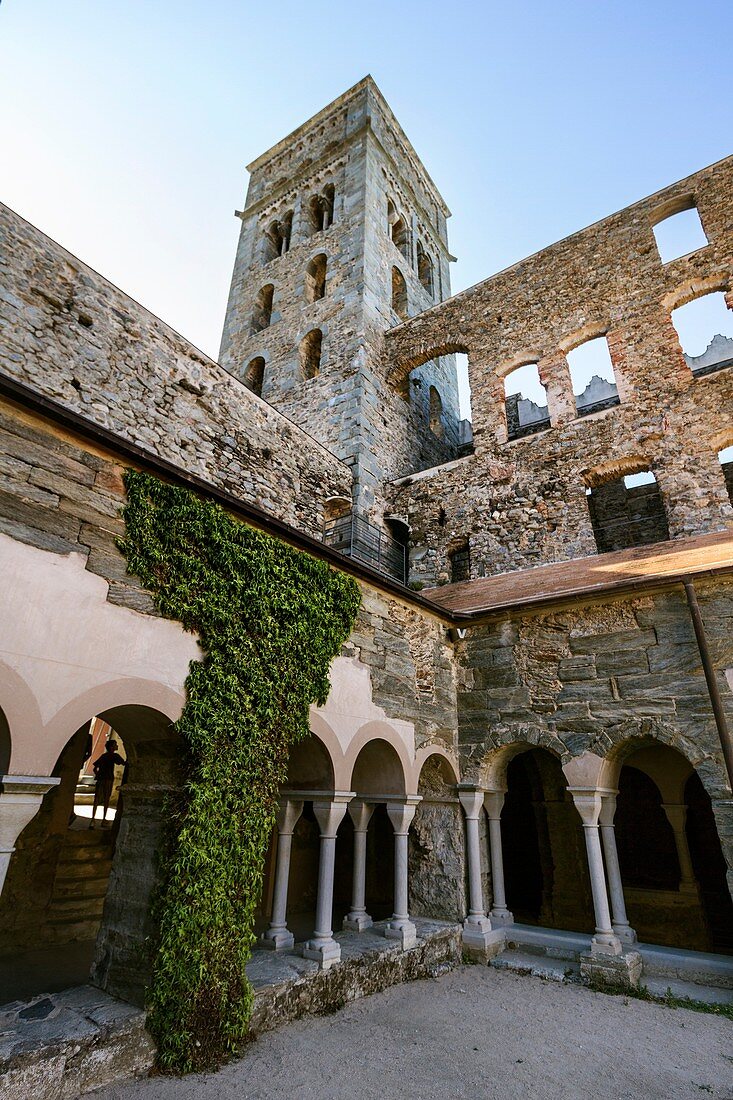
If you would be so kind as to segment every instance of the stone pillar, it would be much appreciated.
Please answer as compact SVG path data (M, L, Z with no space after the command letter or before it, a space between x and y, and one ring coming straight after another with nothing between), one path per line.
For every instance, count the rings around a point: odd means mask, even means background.
M686 834L686 827L687 806L683 804L665 804L662 807L673 831L681 874L679 890L683 893L698 895L697 882L693 867Z
M313 801L313 810L320 829L320 850L316 922L313 938L306 943L303 952L304 957L318 962L321 969L327 969L340 960L341 946L333 939L332 918L336 838L337 830L352 796L335 794L332 799Z
M361 801L351 801L348 808L354 827L353 881L351 910L344 919L343 924L344 929L360 932L372 926L372 918L366 913L365 898L366 851L368 825L375 806Z
M280 951L292 949L294 945L294 937L287 927L287 900L293 831L302 813L304 802L287 799L280 804L277 816L278 841L277 846L275 883L270 927L260 938L260 945L265 948Z
M630 927L626 911L615 836L614 820L616 809L616 791L603 794L599 821L607 874L612 913L612 929L623 943L634 943L638 939L635 930Z
M507 908L505 893L501 828L501 814L506 792L505 788L485 791L484 802L489 821L489 840L492 876L492 890L493 900L490 916L492 923L499 926L511 925L514 921L513 914Z
M0 892L1 894L17 839L38 811L44 796L60 783L60 778L48 776L33 776L3 775L0 781Z
M593 900L596 927L591 946L591 954L618 955L622 952L621 943L612 926L604 869L603 857L598 825L603 797L599 791L586 788L568 788L583 824Z
M469 912L464 922L462 941L468 948L479 951L487 957L491 957L501 951L505 943L505 937L502 931L494 929L485 909L482 886L479 827L479 822L484 802L484 791L479 788L458 788L458 795L466 817L466 846L469 886Z
M409 828L420 800L420 796L408 796L404 802L387 803L387 813L393 826L395 843L394 862L394 911L385 928L385 937L399 941L403 949L413 946L417 942L416 927L409 917L408 906L408 840Z

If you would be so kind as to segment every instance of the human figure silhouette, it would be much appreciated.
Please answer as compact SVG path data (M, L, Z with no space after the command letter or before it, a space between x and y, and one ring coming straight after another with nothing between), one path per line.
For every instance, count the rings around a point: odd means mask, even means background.
M115 767L125 765L125 760L116 751L118 746L116 741L108 740L105 746L105 752L92 764L96 781L92 817L89 828L94 829L94 821L98 805L102 802L103 810L102 824L104 824L112 792L114 781Z

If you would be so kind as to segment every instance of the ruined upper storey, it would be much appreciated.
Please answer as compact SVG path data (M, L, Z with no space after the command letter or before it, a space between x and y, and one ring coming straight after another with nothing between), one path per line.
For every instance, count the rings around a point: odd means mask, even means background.
M733 158L726 159L548 248L391 330L385 338L385 367L397 388L422 361L454 350L468 353L475 443L474 455L400 481L393 488L393 505L412 525L413 574L429 583L454 577L452 558L457 554L461 579L722 529L732 526L730 448L733 444L733 284ZM662 247L663 232L678 215L692 216L699 215L699 236L691 250L671 259ZM530 399L510 385L520 367L535 377ZM702 310L691 330L683 307ZM583 358L590 349L595 355L583 368Z
M351 478L348 469L307 435L151 313L10 210L0 204L0 371L137 445L317 538L321 535L327 498L350 495Z
M414 377L409 402L389 384L382 370L381 348L384 331L450 295L449 257L446 228L447 208L371 78L366 78L250 165L251 177L245 209L239 215L242 222L221 347L221 363L350 465L354 474L356 507L380 522L379 499L383 480L453 458L458 446L458 395L453 357L444 357L422 365Z

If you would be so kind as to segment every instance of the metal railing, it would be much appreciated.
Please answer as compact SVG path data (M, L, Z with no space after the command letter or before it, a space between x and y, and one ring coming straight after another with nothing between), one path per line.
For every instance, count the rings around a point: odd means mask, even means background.
M333 520L324 530L324 543L332 548L369 566L403 583L406 582L407 548L391 536L356 513Z

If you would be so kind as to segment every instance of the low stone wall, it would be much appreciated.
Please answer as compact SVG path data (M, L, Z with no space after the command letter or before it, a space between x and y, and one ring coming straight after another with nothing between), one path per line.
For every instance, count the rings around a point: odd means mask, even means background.
M88 985L58 993L38 996L29 1002L17 1002L0 1008L0 1100L72 1100L85 1093L131 1076L142 1076L151 1069L155 1058L154 1043L145 1028L145 1013ZM294 954L279 955L263 950L255 951L246 970L256 992L251 1028L253 1037L300 1017L330 1013L354 1000L403 982L434 977L461 964L460 927L439 922L417 919L418 943L406 951L380 934L380 926L363 933L342 933L337 936L342 948L342 963L324 972L317 964Z

